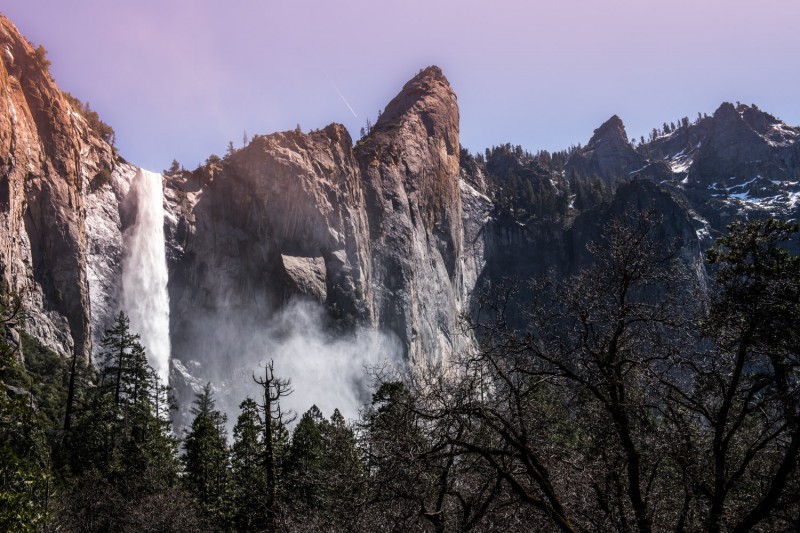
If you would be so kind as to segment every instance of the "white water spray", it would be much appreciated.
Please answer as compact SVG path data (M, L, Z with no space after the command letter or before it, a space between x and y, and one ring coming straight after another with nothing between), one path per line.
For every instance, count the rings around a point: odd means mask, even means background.
M140 169L131 183L131 192L136 198L135 222L125 231L122 277L123 306L130 319L131 331L139 334L151 364L164 384L168 384L170 352L169 321L169 302L167 288L168 274L165 251L162 175Z

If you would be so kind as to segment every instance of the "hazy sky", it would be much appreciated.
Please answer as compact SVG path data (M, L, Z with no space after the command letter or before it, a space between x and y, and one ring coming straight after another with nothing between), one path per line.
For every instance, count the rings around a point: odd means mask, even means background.
M457 93L461 112L461 143L474 151L507 141L531 149L558 149L587 141L595 127L615 113L621 116L631 137L645 134L656 125L713 110L724 100L755 103L793 125L800 124L800 59L800 2L794 0L561 0L557 1L373 0L1 0L0 8L29 39L48 48L51 70L60 87L89 102L116 131L118 148L129 161L154 170L166 168L174 157L191 169L212 153L223 154L229 140L240 146L244 130L250 135L294 128L299 123L305 131L336 121L345 124L355 138L368 117L372 119L421 67L439 64ZM354 117L339 93L348 101L358 118Z

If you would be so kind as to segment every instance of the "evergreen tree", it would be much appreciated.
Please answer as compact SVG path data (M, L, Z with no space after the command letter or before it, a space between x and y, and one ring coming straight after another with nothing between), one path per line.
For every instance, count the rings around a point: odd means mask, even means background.
M175 159L173 159L169 169L164 173L173 175L178 173L180 171L181 167L179 162Z
M32 391L12 386L13 374L21 372L18 360L19 348L14 342L12 333L21 317L22 308L19 299L3 290L0 294L0 531L32 532L41 530L47 524L48 512L47 503L49 498L51 481L50 456L45 435L37 418Z
M119 407L125 393L124 382L128 376L129 360L134 350L143 349L139 343L139 335L131 333L129 319L121 310L111 327L105 331L101 343L103 350L100 355L100 368L101 388L111 388L113 392L113 401L115 406Z
M303 414L293 431L287 463L287 475L290 488L289 497L292 507L306 514L319 505L320 492L323 475L321 471L323 456L325 451L322 438L321 427L325 421L323 415L315 404L307 412Z
M77 421L69 440L69 471L77 476L66 498L67 511L63 520L67 528L85 531L118 530L145 511L158 523L170 523L173 514L168 501L185 498L174 487L178 477L177 441L171 433L169 387L161 384L154 369L149 365L144 347L138 341L138 336L130 331L128 318L121 312L112 327L105 331L97 386L87 388L85 405L76 410Z
M164 486L176 475L176 443L171 434L171 425L169 421L168 391L159 381L148 361L144 347L139 342L139 335L131 332L127 316L121 311L112 326L105 332L102 343L103 349L100 356L99 384L88 393L86 408L81 411L78 426L71 438L72 469L77 473L93 468L108 474L114 472L125 477L141 477L146 471L158 478L149 478L155 485Z
M194 496L205 513L218 527L225 529L230 517L231 505L229 464L225 428L226 417L216 409L211 384L207 382L202 392L197 394L191 412L195 417L185 441L185 453L182 458L185 470L185 482L188 489Z
M322 507L325 521L339 530L347 530L349 524L354 521L363 506L366 490L366 479L367 470L364 455L358 446L353 428L347 423L337 408L329 420L320 425L323 448L323 453L321 462L324 484Z
M234 521L237 531L255 531L260 520L265 514L263 494L266 489L266 475L263 460L262 446L263 422L258 412L258 406L253 399L248 398L240 404L241 413L233 430L233 444L231 450L231 465L234 501L236 510L236 515Z
M323 524L336 530L345 530L350 527L363 506L363 502L366 477L366 466L362 453L357 447L355 435L339 411L335 410L330 420L326 420L315 404L303 415L293 431L287 462L286 483L292 515Z

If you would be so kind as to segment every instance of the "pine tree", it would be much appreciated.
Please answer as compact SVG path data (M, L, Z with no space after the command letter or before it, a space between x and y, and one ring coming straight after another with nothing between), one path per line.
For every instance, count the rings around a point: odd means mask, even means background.
M288 485L292 488L289 497L293 508L301 510L304 514L317 507L321 483L323 479L321 467L324 451L321 431L321 427L324 422L323 414L314 404L307 412L303 414L293 431L287 464Z
M128 520L133 520L142 511L153 515L155 520L170 521L169 498L183 498L175 488L179 469L176 440L171 432L169 388L161 383L154 369L149 365L145 350L130 330L127 317L120 312L113 326L105 332L98 385L87 388L85 404L76 410L77 421L69 440L69 468L76 478L67 497L67 512L64 520L71 524L68 528L91 531L117 530ZM149 506L145 512L141 506ZM97 503L99 497L104 504Z
M334 526L338 530L346 530L361 508L366 490L366 462L362 452L357 445L355 433L352 427L348 425L339 411L335 409L329 421L325 421L320 428L323 446L323 451L320 468L323 480L322 501L323 519Z
M127 375L129 360L135 348L144 350L139 343L139 335L131 333L129 319L121 310L111 327L105 331L101 343L103 350L100 355L100 365L101 389L110 387L113 391L113 398L115 406L119 407L125 393L123 383Z
M10 385L10 375L20 372L18 345L13 345L11 330L15 330L22 313L20 299L0 289L0 531L35 532L46 528L48 514L47 503L51 479L50 456L45 434L37 418L32 391L25 391Z
M226 417L216 409L211 385L209 382L196 397L191 413L195 416L185 442L185 454L181 457L185 470L185 482L188 489L192 493L207 516L219 527L224 529L228 522L231 508L229 464L225 430Z
M262 437L264 426L258 411L258 406L253 399L248 398L240 404L241 413L233 430L233 443L231 451L231 465L233 489L233 494L236 511L234 522L237 531L255 531L260 520L266 513L262 496L266 489L266 476L263 460L262 445Z

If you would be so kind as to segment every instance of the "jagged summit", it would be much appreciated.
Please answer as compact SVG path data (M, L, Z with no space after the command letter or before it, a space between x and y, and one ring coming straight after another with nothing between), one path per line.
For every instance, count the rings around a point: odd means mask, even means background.
M794 143L800 136L800 128L788 126L776 117L760 109L754 104L749 106L739 103L735 106L731 103L725 102L714 112L713 117L717 131L734 130L737 137L736 141L764 142L774 147L785 147ZM754 134L761 139L755 139Z
M646 159L634 150L628 139L623 122L617 115L614 115L595 130L588 144L574 153L567 164L567 173L588 177L593 176L600 177L609 182L627 177L632 173L642 169L647 163Z
M628 139L624 124L618 115L615 114L605 122L598 128L594 130L593 134L586 148L594 147L601 143L606 142L616 145L623 144L628 144Z
M422 70L406 84L387 106L370 135L355 147L366 195L373 260L372 270L375 281L375 314L379 323L387 324L407 348L407 353L412 359L428 353L448 353L459 347L459 339L453 335L465 297L460 285L462 274L462 211L459 181L459 113L456 95L440 69L434 66ZM449 308L440 304L444 301L451 302Z
M447 129L458 128L459 115L456 95L440 68L436 66L429 66L418 73L404 85L400 92L388 104L373 129L373 133L380 133L398 126L409 118L416 115L424 117L425 124L431 130L440 125ZM444 133L442 130L435 133Z

